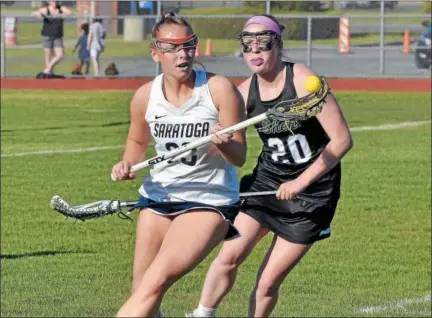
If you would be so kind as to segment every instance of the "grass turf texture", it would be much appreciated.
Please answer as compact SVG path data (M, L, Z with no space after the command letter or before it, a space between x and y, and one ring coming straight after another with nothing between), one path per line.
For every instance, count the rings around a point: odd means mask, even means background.
M95 92L14 91L4 90L1 96L1 154L7 154L41 150L82 148L119 145L118 149L90 152L2 158L1 177L1 299L1 316L113 316L128 296L131 280L135 224L113 216L91 221L74 223L49 210L49 199L57 192L73 205L103 199L135 199L143 172L138 181L113 183L109 176L111 167L120 157L128 126L128 106L132 92ZM425 126L385 131L354 132L355 147L343 161L342 197L332 226L333 237L317 244L283 284L279 302L273 316L371 316L353 312L362 307L388 304L397 300L429 296L431 288L431 197L431 126ZM431 94L335 92L351 127L370 126L407 121L431 120ZM225 299L217 313L221 316L244 316L258 267L270 242L270 236L262 241L241 268L234 289ZM182 316L196 306L206 271L216 252L215 250L203 263L176 284L168 293L163 304L165 316ZM431 316L430 302L375 312L373 316ZM252 128L248 132L248 163L238 171L240 175L250 172L254 165L261 146ZM155 154L152 148L147 155Z

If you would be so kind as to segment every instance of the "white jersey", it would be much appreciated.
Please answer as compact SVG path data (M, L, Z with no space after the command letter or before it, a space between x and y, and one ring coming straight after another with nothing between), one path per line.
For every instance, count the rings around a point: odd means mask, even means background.
M140 195L158 202L162 201L175 202L190 201L203 203L211 205L228 205L238 201L239 184L238 183L236 167L225 160L214 145L210 143L193 150L183 157L169 161L156 164L150 171L139 190ZM145 118L149 125L157 154L159 155L202 137L209 135L211 125L218 121L219 113L212 100L207 80L206 72L201 70L194 70L196 76L194 90L191 98L178 108L166 100L162 90L163 80L163 74L158 75L153 82Z

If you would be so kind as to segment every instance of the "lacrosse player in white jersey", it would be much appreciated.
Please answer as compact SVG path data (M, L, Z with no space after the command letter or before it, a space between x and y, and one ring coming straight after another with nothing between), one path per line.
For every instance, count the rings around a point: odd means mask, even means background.
M199 264L219 242L225 239L235 238L238 233L231 223L238 212L239 186L235 166L242 166L246 159L246 144L244 130L231 134L212 137L212 143L192 150L187 155L172 159L165 163L156 164L145 179L139 190L141 196L135 208L140 209L137 226L133 271L132 294L117 313L117 317L145 317L158 316L160 304L169 287ZM118 180L135 179L135 174L130 172L131 166L143 160L151 135L158 155L244 120L244 104L236 88L227 78L192 68L198 40L191 27L185 20L168 13L155 25L152 36L151 54L155 62L161 62L163 73L137 90L130 104L131 121L122 161L113 166L112 175Z

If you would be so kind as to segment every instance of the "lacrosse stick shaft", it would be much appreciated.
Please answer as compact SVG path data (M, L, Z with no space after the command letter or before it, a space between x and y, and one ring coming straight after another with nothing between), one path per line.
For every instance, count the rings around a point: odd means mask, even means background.
M250 192L240 193L239 196L241 198L256 196L266 196L275 195L277 191L263 191L261 192ZM119 204L121 208L131 207L137 204L140 201L127 201L123 202L121 200Z
M204 137L198 139L174 150L161 155L156 156L142 162L136 164L131 167L131 172L135 172L171 158L175 157L193 149L204 145L210 142L213 135L219 134L230 134L262 121L267 118L267 114L264 113L234 125L221 130L214 134Z
M127 208L135 206L138 202L139 201L120 201L119 204L120 208Z
M239 193L239 197L242 198L257 196L266 196L275 195L277 191L273 191L251 192ZM120 207L124 208L125 207L131 207L138 203L140 201L129 201L125 202L120 202ZM131 211L126 214L128 215L132 213L132 211Z
M239 196L240 198L256 196L264 196L275 195L277 191L263 191L261 192L250 192L240 193Z

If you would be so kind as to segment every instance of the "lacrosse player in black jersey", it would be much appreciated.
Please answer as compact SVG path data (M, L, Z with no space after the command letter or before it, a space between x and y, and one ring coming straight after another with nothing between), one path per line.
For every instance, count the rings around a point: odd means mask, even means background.
M274 238L262 264L250 299L248 317L268 317L276 305L280 286L288 274L309 250L315 242L329 237L331 232L330 227L340 195L341 171L340 161L353 145L351 134L334 96L328 95L325 100L321 112L305 121L274 122L270 119L255 125L264 146L252 174L244 177L241 182L241 192L277 190L276 196L260 196L248 198L234 223L242 235L238 239L225 242L219 254L212 264L206 278L199 305L188 317L213 317L220 302L233 286L238 267L246 258L257 243L269 232L273 232ZM282 101L302 97L309 93L304 86L306 78L316 75L305 65L285 62L281 59L283 43L281 39L283 28L275 18L269 15L251 17L246 23L240 35L244 61L254 74L238 87L247 106L247 116L252 117L260 114Z

